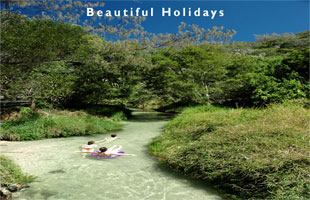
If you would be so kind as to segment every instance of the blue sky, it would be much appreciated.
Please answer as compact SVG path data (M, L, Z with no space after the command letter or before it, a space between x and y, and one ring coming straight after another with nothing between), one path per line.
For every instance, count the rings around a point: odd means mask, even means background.
M238 33L234 36L233 41L255 41L255 35L278 33L294 33L302 31L309 30L309 1L296 0L276 1L234 1L230 0L226 1L179 1L156 1L152 0L144 1L126 1L110 0L105 2L105 7L101 10L112 9L110 10L129 8L127 9L141 7L139 8L144 9L153 7L155 12L153 17L147 17L147 20L143 24L146 30L156 33L170 33L177 32L177 26L183 21L189 24L196 24L200 27L211 28L214 26L224 26L225 29L234 29ZM169 16L161 17L161 11L162 7L181 10L183 8L191 8L193 11L199 7L203 10L224 10L224 17L216 17L213 20L208 17L181 17Z

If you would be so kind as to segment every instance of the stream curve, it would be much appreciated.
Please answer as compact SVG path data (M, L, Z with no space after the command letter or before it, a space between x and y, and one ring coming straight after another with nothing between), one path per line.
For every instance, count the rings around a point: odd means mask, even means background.
M1 152L11 158L21 167L23 171L38 177L36 181L30 184L30 188L26 188L14 194L14 199L23 200L83 200L87 199L98 200L192 200L221 200L220 195L210 187L200 181L190 179L171 170L159 164L156 159L148 154L148 145L152 139L160 134L164 125L166 124L170 117L157 112L133 112L133 119L126 121L122 130L113 132L120 138L104 146L110 147L115 144L119 144L123 145L122 151L132 154L138 155L134 157L128 156L123 156L111 159L99 159L89 156L85 158L74 152L79 150L78 147L86 143L90 140L98 141L103 139L112 133L91 136L60 138L25 142L8 142L8 146L1 146ZM3 153L5 152L17 152L15 153Z

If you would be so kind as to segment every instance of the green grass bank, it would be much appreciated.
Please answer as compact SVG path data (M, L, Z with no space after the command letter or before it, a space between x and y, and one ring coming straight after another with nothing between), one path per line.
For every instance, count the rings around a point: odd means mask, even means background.
M4 121L1 123L0 134L0 139L3 140L17 141L30 140L36 140L46 138L50 138L74 136L92 135L93 134L104 133L111 130L115 130L120 128L121 126L117 121L123 117L121 113L119 112L115 114L116 119L104 117L103 116L90 114L85 111L52 110L42 110L34 111L29 108L21 108L21 111L15 114L18 115L15 120Z
M5 156L1 155L0 156L0 173L1 185L2 187L6 187L12 184L19 183L23 184L23 185L31 182L35 179L34 177L26 174L22 172L19 166L15 164L12 160Z
M268 199L295 200L310 199L310 145L309 126L310 110L294 104L283 104L281 105L273 105L263 109L232 109L209 106L200 106L187 108L180 114L167 124L162 135L156 138L150 145L150 152L157 157L159 161L189 176L204 180L214 185L225 192L231 199Z

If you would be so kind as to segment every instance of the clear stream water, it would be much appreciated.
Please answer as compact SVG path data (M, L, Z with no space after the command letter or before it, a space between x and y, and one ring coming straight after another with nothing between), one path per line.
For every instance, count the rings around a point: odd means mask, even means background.
M2 154L7 155L19 164L24 171L38 177L36 181L30 184L30 188L26 188L14 194L14 199L23 200L138 200L218 200L222 199L218 193L202 182L185 177L159 164L156 159L148 154L148 145L154 137L158 136L169 119L169 117L156 112L134 112L134 118L126 122L122 130L94 136L61 138L26 142L11 142L6 146L0 146ZM91 140L99 141L112 134L110 133L116 133L120 138L104 146L110 147L115 144L119 144L123 145L122 150L128 153L136 154L136 157L128 156L122 156L117 158L103 159L98 159L91 156L84 158L76 152L80 146ZM3 153L5 152L17 152L15 153Z

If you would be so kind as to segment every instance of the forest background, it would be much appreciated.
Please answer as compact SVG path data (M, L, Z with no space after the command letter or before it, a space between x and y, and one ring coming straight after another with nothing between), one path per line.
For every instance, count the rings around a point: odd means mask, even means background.
M95 19L87 20L80 15L80 10L89 7L104 6L103 2L60 1L56 4L53 0L41 1L1 0L0 45L1 89L1 101L13 101L26 100L32 102L33 110L22 108L20 113L12 120L2 122L0 130L1 140L28 140L75 135L85 135L101 133L120 127L106 116L120 120L127 116L125 107L177 111L180 107L197 106L186 110L167 125L162 135L150 145L150 150L160 161L185 174L205 180L222 189L233 199L308 199L310 194L309 187L309 135L307 131L309 127L309 64L310 34L309 29L296 33L272 34L258 35L255 42L237 42L232 40L237 31L219 26L206 28L193 24L179 23L177 33L153 33L146 30L143 25L146 18L137 17L103 18L99 22ZM13 174L6 177L7 182L15 183L26 178L18 173L10 171L11 164L1 157L2 163L9 163L1 169L1 174Z
M309 97L309 86L307 82L309 75L309 31L302 32L295 34L277 34L257 36L257 42L231 42L232 37L236 34L235 30L225 30L224 27L202 28L196 25L181 23L178 27L178 33L156 34L145 31L142 24L145 18L137 17L106 18L99 23L89 20L83 20L83 26L68 24L76 22L82 17L77 13L72 15L74 9L79 11L87 6L78 1L71 3L31 2L27 4L22 1L2 1L1 28L1 92L5 99L28 99L36 103L36 107L46 107L63 108L69 106L73 107L85 104L105 104L124 105L132 107L150 107L181 106L200 104L213 104L233 106L263 106L271 103L294 99Z

